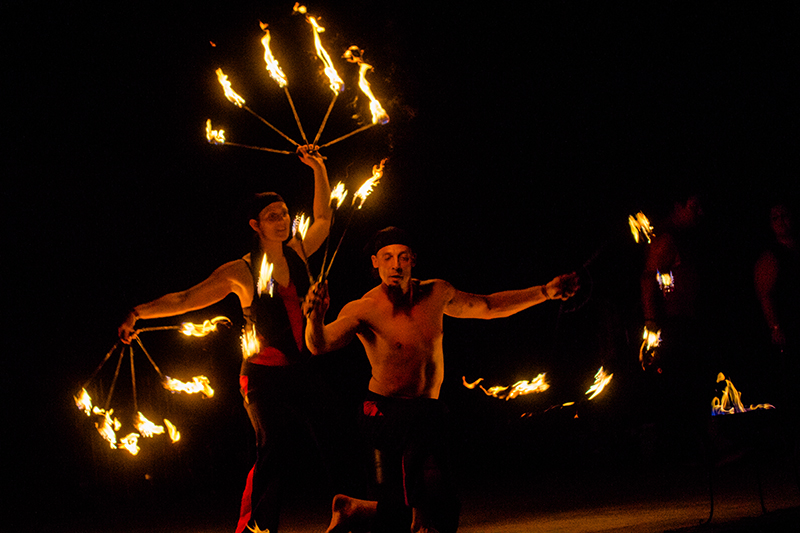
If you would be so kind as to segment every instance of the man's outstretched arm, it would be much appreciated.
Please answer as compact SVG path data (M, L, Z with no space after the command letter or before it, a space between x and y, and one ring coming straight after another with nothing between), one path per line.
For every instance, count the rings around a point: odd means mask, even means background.
M307 347L313 355L317 355L340 349L350 343L355 336L359 324L358 311L361 306L359 300L349 303L343 307L337 319L328 325L324 325L324 317L330 303L326 281L312 286L304 304L304 311L308 319L306 324L305 337Z
M579 287L579 277L574 273L556 277L546 284L518 290L503 291L487 295L479 295L467 293L453 289L453 295L445 308L445 314L451 317L489 319L506 317L545 301L554 299L565 300L573 296Z

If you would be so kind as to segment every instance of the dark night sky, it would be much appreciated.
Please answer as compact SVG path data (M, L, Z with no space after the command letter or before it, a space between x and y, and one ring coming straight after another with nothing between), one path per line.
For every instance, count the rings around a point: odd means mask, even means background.
M353 191L381 158L389 157L384 178L351 229L331 277L335 308L370 288L359 250L370 233L390 223L410 228L420 239L419 276L444 278L473 293L539 284L564 271L576 269L604 244L611 243L593 264L591 289L577 311L548 304L501 323L447 324L448 377L444 391L459 399L461 374L507 382L564 367L590 374L602 363L614 360L622 373L630 346L580 350L576 346L604 346L602 320L610 307L631 332L636 326L636 270L642 249L622 243L629 215L641 209L658 213L664 201L688 187L705 191L709 266L720 278L714 293L724 323L753 326L749 270L765 235L767 202L775 196L798 199L797 7L680 6L669 3L630 9L583 4L506 2L488 7L446 1L415 9L405 2L349 2L308 8L323 18L325 45L334 57L352 43L361 47L375 70L368 79L392 120L325 150L331 181L344 180ZM84 8L2 7L6 23L7 85L13 85L5 122L12 155L6 224L15 272L10 293L11 324L23 334L12 342L2 388L33 396L34 409L14 421L30 429L22 442L27 452L49 450L50 459L35 463L38 476L53 477L53 462L73 464L78 431L94 432L75 420L69 397L113 344L118 320L129 306L199 282L220 264L245 253L248 231L235 212L249 193L276 189L294 206L310 212L312 183L308 169L291 156L207 145L203 136L205 119L225 129L231 141L286 150L282 138L224 99L213 71L221 66L251 107L293 137L297 137L286 99L264 72L258 20L269 22L276 55L290 78L292 94L306 130L314 133L331 97L316 71L308 24L290 14L292 3L241 2L199 7L186 1L150 9L95 2ZM353 85L337 103L321 142L356 129ZM235 377L236 363L217 356L212 366ZM238 402L232 383L218 383L223 401ZM74 443L64 452L52 452L54 440ZM337 61L347 82L356 69ZM345 369L361 369L354 354ZM571 355L554 355L560 345Z

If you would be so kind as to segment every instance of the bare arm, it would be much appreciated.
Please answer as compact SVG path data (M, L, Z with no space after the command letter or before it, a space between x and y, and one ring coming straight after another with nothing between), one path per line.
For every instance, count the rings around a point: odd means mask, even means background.
M350 343L354 338L360 323L359 312L362 306L361 300L351 302L343 307L337 319L328 325L324 325L324 316L329 306L329 297L327 289L327 282L322 282L314 285L309 292L304 308L308 318L305 333L307 347L313 355L317 355L340 349Z
M326 168L323 160L319 153L313 150L316 147L306 146L300 146L297 150L298 155L303 163L311 167L314 173L315 187L313 206L313 222L306 233L303 245L305 253L311 255L323 244L328 235L330 228L332 210L330 206L330 186ZM303 256L297 241L293 238L288 245Z
M544 285L536 286L525 289L504 291L486 295L476 295L452 289L452 296L445 307L445 314L451 317L489 319L506 317L550 299L558 299L565 300L572 296L579 289L579 279L575 273L559 276Z
M129 312L118 331L120 339L128 344L133 337L136 320L174 316L206 307L218 302L231 293L235 293L245 305L248 293L246 271L246 265L241 261L231 261L216 269L208 278L196 285L186 290L167 294L153 301L138 305Z

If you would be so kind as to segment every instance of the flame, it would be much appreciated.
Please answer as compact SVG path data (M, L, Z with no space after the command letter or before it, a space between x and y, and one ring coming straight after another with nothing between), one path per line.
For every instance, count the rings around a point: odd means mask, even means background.
M338 182L331 192L330 199L331 203L336 199L336 208L338 209L348 195L348 191L344 188L344 184L342 182Z
M383 159L380 164L373 167L373 175L354 193L353 205L357 199L361 199L357 209L361 209L365 200L371 193L375 185L377 185L383 174L383 170L384 164L387 159Z
M662 291L665 294L674 290L674 277L671 271L667 273L662 273L659 271L657 271L656 277L659 287Z
M216 72L219 82L223 88L225 93L225 97L232 103L236 105L241 109L245 103L245 100L235 92L232 90L231 84L228 80L227 75L224 74L221 68L217 68Z
M246 328L241 338L243 357L247 359L258 353L260 350L260 344L254 327L252 328Z
M84 387L81 391L80 396L73 396L73 397L78 408L84 412L88 416L90 416L92 412L92 403L91 398Z
M651 331L645 326L643 330L643 341L639 353L639 360L643 369L652 364L656 357L655 348L661 345L661 330L655 331Z
M209 143L218 144L216 145L223 144L226 142L224 130L213 130L212 127L211 120L207 118L206 127L206 136Z
M316 51L318 56L325 66L324 71L329 80L331 90L337 95L343 91L344 83L333 66L332 60L322 45L318 34L326 30L318 24L315 18L307 15L306 20L313 26L313 33Z
M260 268L257 286L258 294L260 297L264 291L268 292L270 296L273 296L274 282L272 279L272 273L275 266L267 260L267 255L264 254Z
M166 433L164 427L155 424L147 419L141 412L137 412L136 419L134 423L136 429L140 432L143 437L150 438L154 435L158 435Z
M121 424L115 416L112 420L113 408L107 411L95 406L92 410L93 414L103 417L103 422L95 422L95 426L100 434L110 445L111 449L117 449L116 431L120 430Z
M590 400L594 398L602 392L607 384L609 383L613 376L613 374L606 374L603 367L601 366L595 375L595 381L593 385L586 391L586 395L591 394L588 399Z
M293 7L293 12L295 13L306 14L307 12L307 8L303 5L299 5L301 4L297 1Z
M483 381L483 378L480 378L474 382L470 383L467 382L465 376L462 376L462 382L465 387L472 390L482 381Z
M126 449L130 453L135 456L139 453L140 449L138 445L138 441L139 435L136 433L131 433L118 441L120 446Z
M653 229L647 217L640 211L636 216L629 216L629 223L635 242L638 243L640 239L640 232L649 244L653 235Z
M370 101L370 108L372 115L372 124L386 124L390 118L372 92L370 85L365 76L367 71L374 70L372 66L364 62L361 58L362 51L356 46L352 46L344 53L344 58L350 62L354 62L359 64L359 87Z
M164 418L164 423L167 429L167 432L172 442L174 443L180 440L180 434L175 425L168 420Z
M720 399L716 397L712 399L712 416L730 414L741 413L758 409L774 409L774 405L766 404L751 405L749 408L744 406L741 400L741 394L734 386L730 380L725 377L723 373L719 373L717 379L717 383L725 382L725 388Z
M196 324L188 322L182 323L181 333L187 336L203 337L217 330L217 325L220 323L231 324L231 320L224 316L218 316L210 320L206 320L201 324Z
M203 393L206 397L211 398L214 394L214 390L210 387L210 383L207 377L202 375L193 377L191 382L183 382L179 380L171 378L167 375L163 384L166 389L172 392L184 392L190 394L199 393L197 392Z
M298 232L300 240L304 240L310 225L310 217L306 217L302 212L301 214L296 215L292 225L292 232L293 236L297 236Z
M273 80L275 80L281 88L285 87L287 84L287 78L274 57L270 49L269 44L271 39L267 24L260 22L260 27L265 33L264 37L260 40L265 50L264 60L265 58L266 68Z
M545 373L541 373L532 380L521 380L510 386L494 386L487 389L478 384L484 379L480 378L472 383L468 383L465 377L462 376L463 385L467 388L472 389L479 387L486 395L501 399L510 400L518 396L547 390L550 386L545 380Z

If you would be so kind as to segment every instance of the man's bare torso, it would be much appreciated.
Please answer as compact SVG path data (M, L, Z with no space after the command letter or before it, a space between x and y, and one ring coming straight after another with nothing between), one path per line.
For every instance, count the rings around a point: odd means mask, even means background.
M412 280L410 297L393 302L385 285L378 286L357 301L360 324L357 335L364 346L372 368L369 390L385 396L409 398L423 397L438 398L444 374L442 343L444 308L449 299L448 290L449 285L439 280L422 281Z

